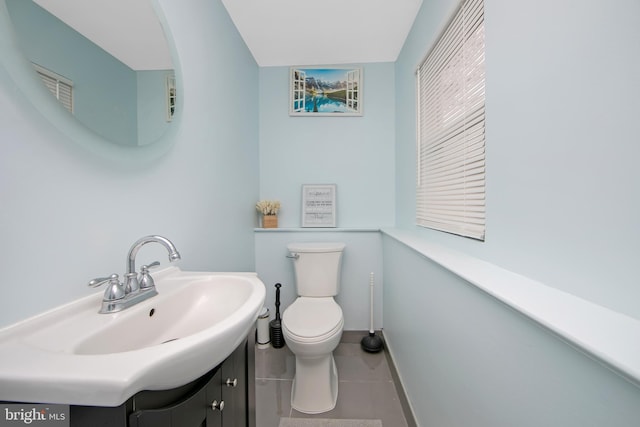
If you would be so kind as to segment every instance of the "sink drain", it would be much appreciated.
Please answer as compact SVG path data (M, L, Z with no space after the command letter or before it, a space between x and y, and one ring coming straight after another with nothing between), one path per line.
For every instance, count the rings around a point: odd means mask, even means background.
M170 339L163 342L160 344L163 344L174 341L180 339L178 338L172 338L174 339Z

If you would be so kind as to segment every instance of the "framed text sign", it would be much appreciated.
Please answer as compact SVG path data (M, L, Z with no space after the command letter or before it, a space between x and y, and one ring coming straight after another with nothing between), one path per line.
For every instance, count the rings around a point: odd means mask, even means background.
M336 227L336 184L306 184L302 186L302 227Z

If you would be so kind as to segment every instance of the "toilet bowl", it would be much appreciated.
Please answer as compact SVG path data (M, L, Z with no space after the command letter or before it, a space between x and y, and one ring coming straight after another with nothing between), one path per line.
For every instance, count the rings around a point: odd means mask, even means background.
M282 319L282 329L285 342L296 358L296 370L292 388L291 407L302 413L316 414L332 410L336 404L338 392L338 374L332 352L340 342L344 324L342 309L332 297L338 294L342 250L345 245L341 243L330 244L324 243L308 244L290 244L288 248L294 261L298 298L284 311Z

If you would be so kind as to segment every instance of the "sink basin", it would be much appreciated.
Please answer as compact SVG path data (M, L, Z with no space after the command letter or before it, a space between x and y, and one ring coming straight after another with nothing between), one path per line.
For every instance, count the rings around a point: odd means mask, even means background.
M110 314L99 314L102 292L75 301L40 315L0 330L0 400L85 405L118 406L138 391L171 389L192 381L222 362L245 339L264 303L265 287L255 273L219 273L182 271L177 266L151 272L159 294L123 311Z

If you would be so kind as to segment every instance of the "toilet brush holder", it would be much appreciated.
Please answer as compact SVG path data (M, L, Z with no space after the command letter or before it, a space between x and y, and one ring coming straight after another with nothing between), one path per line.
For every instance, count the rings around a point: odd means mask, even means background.
M279 283L275 284L276 291L275 308L276 306L275 315L275 319L270 322L270 340L274 348L282 348L285 344L283 335L279 309L280 305L280 287L283 286Z

